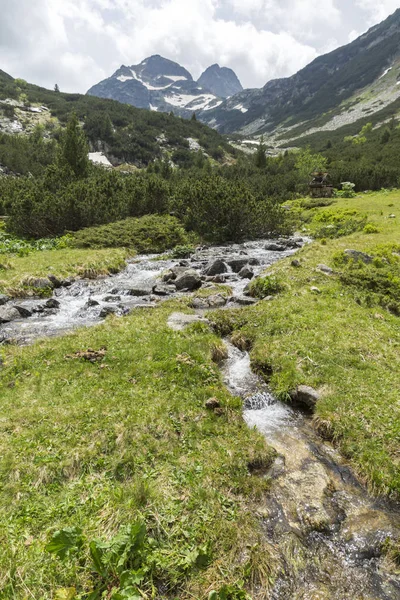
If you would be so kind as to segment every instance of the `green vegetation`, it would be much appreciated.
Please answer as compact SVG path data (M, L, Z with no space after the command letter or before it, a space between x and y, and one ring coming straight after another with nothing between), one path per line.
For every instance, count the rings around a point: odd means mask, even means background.
M218 332L225 334L232 332L239 333L254 344L251 355L253 365L267 376L274 391L283 399L289 400L289 393L299 384L311 385L322 394L316 406L314 422L322 434L335 441L344 455L348 457L360 475L375 492L400 497L400 477L398 447L400 428L398 376L400 365L400 323L397 310L399 294L400 268L398 239L400 234L399 218L389 218L391 213L400 214L400 192L361 195L351 200L340 200L329 210L341 216L350 210L369 216L380 230L372 236L360 230L348 235L313 243L304 247L296 257L300 262L300 268L292 266L290 257L274 266L271 272L286 285L278 297L271 301L261 301L257 306L233 311L216 311L213 316ZM342 259L345 249L360 250L375 258L369 265ZM334 273L329 276L317 267L322 264L330 266ZM316 215L326 212L317 208L312 212Z
M178 246L178 248L186 248L187 254L187 247L182 245L188 241L188 236L180 223L175 217L154 215L148 215L138 219L130 218L103 226L83 229L74 234L71 242L73 246L84 248L102 248L117 247L134 248L137 253L160 253Z
M277 276L273 275L268 275L263 277L258 277L250 282L249 289L250 295L253 297L262 299L267 297L273 295L277 294L282 291L284 287L282 282Z
M110 318L105 324L25 348L3 346L0 379L2 389L0 519L0 586L3 598L86 598L90 592L107 592L107 598L206 598L212 589L212 598L245 598L260 586L267 590L275 567L255 514L266 490L267 480L256 473L265 472L274 456L261 435L246 427L241 414L241 402L226 391L217 366L211 361L211 350L220 340L201 323L184 332L174 333L165 326L168 314L183 304L173 302L156 309L138 311L126 318ZM219 410L207 409L204 404L211 396L219 402ZM263 465L257 472L250 467Z
M58 136L57 129L58 124L65 126L74 112L83 125L87 138L94 148L102 149L102 143L106 143L110 153L119 164L131 162L143 168L156 158L162 158L161 146L158 140L162 134L165 138L165 149L170 152L180 149L189 152L188 138L195 138L207 154L218 161L226 155L235 155L236 151L215 131L197 121L183 120L172 115L144 110L114 101L78 94L67 94L46 89L13 79L1 71L0 77L0 111L9 110L8 105L2 104L1 100L9 98L19 100L23 91L29 104L44 105L49 108L52 119L46 120L45 126L46 134ZM25 174L31 171L32 164L37 164L37 159L27 153L19 156L14 146L15 143L21 148L30 145L25 142L14 142L16 136L4 136L0 137L0 162L13 170ZM194 162L196 153L189 154Z
M50 274L60 279L72 276L88 276L93 277L118 272L125 266L126 251L121 249L103 250L85 250L66 248L30 252L21 256L7 254L0 257L0 293L5 293L12 296L24 296L30 294L34 291L27 283L31 278L46 277Z

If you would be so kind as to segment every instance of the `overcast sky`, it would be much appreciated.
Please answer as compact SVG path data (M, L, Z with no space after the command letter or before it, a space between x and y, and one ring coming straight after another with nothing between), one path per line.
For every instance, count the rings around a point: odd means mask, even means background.
M385 18L400 6L400 0L0 0L0 68L14 76L51 88L58 83L62 91L86 92L89 87L112 74L121 64L134 65L153 54L159 54L183 64L197 79L205 68L214 63L233 68L245 87L262 87L269 79L291 75L316 57L350 41Z

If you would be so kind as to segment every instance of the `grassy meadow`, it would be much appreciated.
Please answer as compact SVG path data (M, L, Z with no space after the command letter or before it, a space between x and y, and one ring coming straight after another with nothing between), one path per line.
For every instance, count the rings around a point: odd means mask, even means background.
M299 384L311 385L321 393L313 420L323 435L335 441L344 455L348 457L358 473L375 492L400 497L400 321L397 311L400 298L400 191L362 194L352 199L338 199L330 206L307 211L305 230L313 232L320 225L319 214L323 211L339 214L346 210L356 210L368 217L368 223L376 226L377 233L365 233L364 229L343 237L317 240L301 249L296 256L300 266L293 266L291 258L283 260L268 271L274 282L278 281L282 289L272 300L263 300L256 306L231 313L217 312L214 319L223 331L238 331L252 342L252 364L262 373L267 373L273 390L284 399ZM343 264L343 251L347 249L356 249L377 257L371 265ZM332 268L334 273L329 276L317 268L322 264Z

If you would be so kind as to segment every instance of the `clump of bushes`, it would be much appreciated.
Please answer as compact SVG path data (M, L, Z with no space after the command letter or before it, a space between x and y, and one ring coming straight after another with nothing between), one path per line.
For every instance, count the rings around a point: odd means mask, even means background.
M123 247L135 249L138 253L159 253L179 245L181 248L187 241L187 234L179 221L175 217L163 215L149 215L139 218L130 218L105 225L83 229L74 234L71 242L73 246L81 248L94 248Z
M315 215L310 226L312 235L316 238L336 238L349 235L357 231L361 231L367 224L367 216L354 209L343 209L339 210L328 210L322 211Z
M278 276L274 275L269 275L262 277L258 277L252 280L249 286L249 292L250 296L261 299L280 293L284 288L284 284Z
M343 284L353 289L358 302L363 303L368 306L380 305L390 310L393 314L400 315L400 256L392 245L379 247L372 261L367 264L361 261L349 260L345 254L341 252L335 255L334 261L337 266L341 267L340 280Z

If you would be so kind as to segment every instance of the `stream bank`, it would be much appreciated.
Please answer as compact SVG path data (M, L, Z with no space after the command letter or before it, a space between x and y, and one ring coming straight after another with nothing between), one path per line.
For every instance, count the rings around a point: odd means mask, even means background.
M270 597L276 600L290 598L302 600L335 599L392 600L400 595L399 577L394 574L381 552L384 542L398 534L399 520L397 511L370 497L343 460L330 445L322 442L315 434L307 417L276 401L267 388L251 371L249 355L228 344L229 357L223 368L226 385L235 396L240 396L244 402L246 422L263 432L268 442L276 448L278 456L270 472L264 475L271 478L271 488L259 517L266 536L278 556L282 571ZM237 269L249 265L255 276L281 258L292 254L296 248L271 249L271 240L216 248L203 248L187 261L151 260L156 257L139 257L120 275L97 281L77 281L55 291L53 305L37 311L33 308L43 306L43 300L24 301L23 306L32 315L1 325L3 339L28 343L39 337L57 335L75 328L100 323L108 313L124 314L144 306L155 306L165 297L184 297L187 293L171 283L192 269L197 272L203 287L212 289L215 283L228 285L232 291L232 298L219 300L225 305L236 307L252 300L243 294L248 280L239 276ZM224 271L213 275L205 273L217 261L222 261ZM174 276L161 283L159 277L170 271ZM22 305L17 300L7 304L14 308Z

